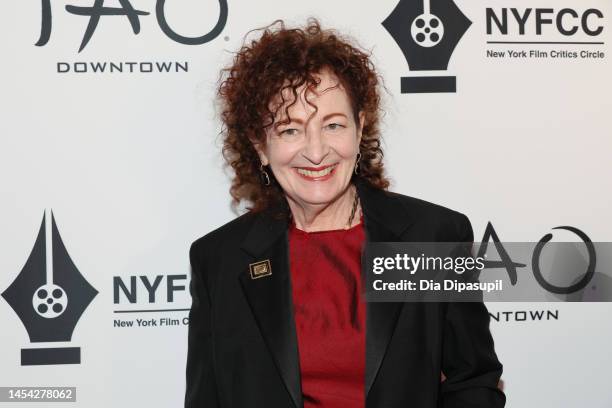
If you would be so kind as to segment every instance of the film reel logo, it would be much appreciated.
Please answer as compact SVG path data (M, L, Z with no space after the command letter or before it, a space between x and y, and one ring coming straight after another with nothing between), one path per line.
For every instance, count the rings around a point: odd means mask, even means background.
M39 288L35 293L33 297L33 307L39 315L45 318L54 318L60 315L65 311L67 304L67 296L61 287L52 283L46 283Z
M425 0L421 2L409 0L400 0L395 8L382 24L391 35L402 51L411 71L438 71L447 70L451 56L460 39L472 23L458 8L452 0ZM401 93L421 93L456 92L456 76L412 76L401 78Z
M65 248L52 213L48 218L45 213L34 246L23 268L10 286L1 295L14 310L27 330L31 343L55 342L70 342L75 327L82 314L98 292L87 281L77 269ZM22 348L21 353L21 365L74 364L80 364L80 347L38 347L36 348Z
M430 0L423 0L423 13L413 20L411 27L411 35L414 41L421 46L426 47L432 47L437 45L442 40L444 33L444 26L441 20L435 15L430 12Z

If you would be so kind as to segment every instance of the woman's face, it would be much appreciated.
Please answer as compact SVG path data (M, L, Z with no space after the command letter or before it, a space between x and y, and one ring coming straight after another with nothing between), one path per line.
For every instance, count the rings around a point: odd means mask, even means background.
M263 165L269 165L275 177L289 198L301 205L319 205L329 203L339 197L346 189L353 173L362 133L364 117L363 111L359 113L359 123L355 122L349 96L335 75L330 70L323 70L317 76L322 80L316 89L311 89L306 95L304 86L298 89L298 101L288 109L291 122L277 127L271 126L266 129L266 146L262 148L256 145ZM278 112L275 123L283 121L286 117L284 107L292 101L291 90L285 90L285 104ZM317 109L307 103L306 97Z

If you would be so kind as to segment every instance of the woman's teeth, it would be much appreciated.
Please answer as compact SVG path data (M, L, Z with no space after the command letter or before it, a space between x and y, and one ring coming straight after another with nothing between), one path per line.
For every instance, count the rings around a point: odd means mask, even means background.
M297 172L308 177L321 177L326 175L330 173L336 166L337 165L334 165L318 171L314 171L298 168L297 167Z

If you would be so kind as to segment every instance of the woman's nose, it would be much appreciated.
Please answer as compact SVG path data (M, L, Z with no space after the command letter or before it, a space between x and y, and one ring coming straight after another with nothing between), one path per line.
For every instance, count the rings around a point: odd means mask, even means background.
M306 134L306 141L303 154L309 161L316 165L320 164L325 158L329 152L329 149L320 129L309 129Z

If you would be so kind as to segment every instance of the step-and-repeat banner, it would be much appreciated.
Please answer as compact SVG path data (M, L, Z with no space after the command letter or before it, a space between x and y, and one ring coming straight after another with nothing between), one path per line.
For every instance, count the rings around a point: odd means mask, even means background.
M612 241L611 193L612 153L611 1L607 0L477 0L383 0L375 2L334 1L160 0L31 0L0 4L0 334L0 387L74 387L76 401L53 405L88 407L178 407L184 402L187 316L190 305L188 248L192 241L237 216L230 207L229 175L221 157L220 123L213 100L220 69L228 64L248 31L281 18L290 26L304 24L308 16L318 17L323 25L353 37L371 56L385 80L383 146L393 190L451 207L470 216L477 241L492 230L501 241L536 242L551 232L556 240L575 240L575 233L558 226L571 226L595 241ZM503 383L510 407L611 407L612 399L607 368L612 366L610 303L515 303L488 303L496 349L504 366Z

